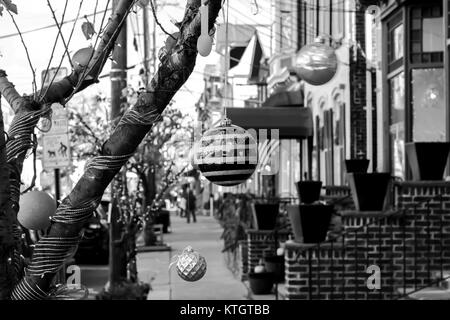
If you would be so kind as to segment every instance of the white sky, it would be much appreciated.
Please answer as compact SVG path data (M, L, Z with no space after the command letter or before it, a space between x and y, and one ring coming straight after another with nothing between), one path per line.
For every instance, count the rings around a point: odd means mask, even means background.
M6 70L10 79L16 86L20 93L31 93L31 70L28 64L25 52L18 36L3 38L1 37L17 32L8 14L5 11L0 19L0 69ZM51 53L54 41L58 31L56 27L24 34L24 39L30 53L32 64L36 71L38 87L41 82L41 71L46 69ZM187 82L185 87L177 93L174 99L176 105L188 113L194 116L194 107L203 89L203 69L206 64L216 64L220 56L213 51L209 57L198 57L195 70ZM22 32L54 24L51 12L47 4L47 0L13 0L18 7L19 13L15 18ZM267 24L270 16L270 0L258 0L259 13L253 16L251 8L254 0L246 0L242 1L230 0L229 22L239 24ZM169 21L172 19L181 20L184 12L185 0L158 0L158 18L167 31L175 33L176 27ZM136 53L132 44L133 36L133 31L142 33L142 24L141 20L142 14L139 8L138 14L131 13L128 19L128 65L134 65L142 61L143 53ZM69 49L72 56L78 49L89 46L90 42L85 39L81 31L81 24L85 21L82 17L77 23ZM109 78L106 77L97 85L89 89L85 94L94 94L100 90L109 95L110 85ZM75 19L80 2L76 0L70 0L66 14L65 21ZM94 13L95 1L91 0L84 0L80 16ZM267 49L269 48L270 27L259 27L261 40ZM51 3L56 12L56 17L60 19L66 1L60 0L52 0ZM64 49L60 38L51 66L54 67L58 65ZM167 36L157 27L157 53L164 42ZM67 42L73 23L66 23L63 28L63 34ZM98 0L98 11L104 10L108 0ZM95 21L96 29L99 28L103 14L98 14ZM129 77L136 76L139 71L139 67L128 71ZM107 61L103 74L108 74L111 63ZM150 28L152 33L153 20L150 12ZM71 69L66 58L62 65ZM143 50L142 38L139 38L140 50ZM222 13L217 22L222 23ZM87 18L93 23L93 17Z

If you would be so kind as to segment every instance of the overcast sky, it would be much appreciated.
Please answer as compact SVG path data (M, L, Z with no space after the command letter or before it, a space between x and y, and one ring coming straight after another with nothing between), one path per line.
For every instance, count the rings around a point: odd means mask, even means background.
M46 69L58 30L54 27L28 32L55 24L50 10L46 0L13 0L18 7L19 13L15 18L23 34L24 40L29 50L33 66L36 71L37 83L41 84L41 72ZM32 88L31 84L32 74L22 44L12 21L5 11L0 19L0 68L7 71L9 78L16 86L20 93L30 93ZM193 115L194 106L203 88L202 74L205 64L209 63L216 64L219 58L218 54L213 52L209 57L198 57L195 70L183 89L178 92L174 99L177 105L185 111ZM270 11L270 0L257 0L259 11L258 15L253 15L254 0L230 1L229 22L241 24L260 24L269 19ZM143 57L142 48L143 50L142 39L139 35L142 31L142 12L139 7L137 14L131 13L128 19L128 65L140 64ZM171 23L170 19L181 20L184 12L185 0L158 0L158 18L167 31L176 32L176 27ZM91 42L85 39L81 31L81 25L85 20L82 16L94 14L96 1L92 0L84 0L81 11L69 48L71 55L81 48L89 46ZM75 19L80 3L80 0L69 0L64 21L69 21ZM109 95L110 82L108 78L103 78L99 84L89 89L88 94L101 91ZM58 65L64 49L62 42L60 37L51 66L54 67ZM57 18L60 19L66 2L62 0L51 0L51 4L55 10ZM269 43L270 29L266 27L260 27L260 38L268 49ZM167 36L157 27L157 52L164 42ZM67 42L74 23L71 22L63 25L63 34ZM98 13L95 19L95 26L98 31L104 13ZM103 11L106 7L108 0L98 0L98 11ZM135 34L139 44L139 52L135 51L132 42ZM129 77L137 76L138 68L129 71ZM111 62L107 62L103 74L108 74ZM64 59L63 66L70 69L68 60ZM217 22L222 23L223 18L221 13ZM94 22L94 17L87 17L90 22ZM150 28L152 28L152 19L150 14Z

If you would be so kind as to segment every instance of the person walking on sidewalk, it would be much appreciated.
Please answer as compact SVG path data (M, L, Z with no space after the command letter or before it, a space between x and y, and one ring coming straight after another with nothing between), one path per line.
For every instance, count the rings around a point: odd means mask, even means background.
M187 198L186 205L186 211L187 223L190 223L191 214L192 215L193 221L194 223L198 222L196 220L196 198L194 194L192 189L188 183L186 186L186 200Z

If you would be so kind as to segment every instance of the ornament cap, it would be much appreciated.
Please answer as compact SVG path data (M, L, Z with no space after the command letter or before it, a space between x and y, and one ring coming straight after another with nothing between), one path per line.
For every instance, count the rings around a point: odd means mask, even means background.
M228 118L226 118L226 117L222 119L220 125L222 127L230 126L232 125L232 121Z

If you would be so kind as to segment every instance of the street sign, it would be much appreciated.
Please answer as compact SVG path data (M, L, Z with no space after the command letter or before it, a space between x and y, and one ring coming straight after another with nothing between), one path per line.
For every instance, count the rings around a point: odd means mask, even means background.
M52 114L52 125L51 130L43 135L43 161L42 161L44 169L52 169L65 168L69 166L71 162L70 153L70 142L68 130L68 120L67 109L58 104L52 106L53 113Z
M44 70L41 73L41 78L43 83L43 87L47 87L51 83L52 79L55 82L61 80L68 75L68 69L64 67L59 68L53 67L55 68L49 68L48 71Z
M62 134L50 135L43 135L43 148L44 152L43 157L43 166L45 169L58 168L67 168L70 164L69 136L67 132Z

